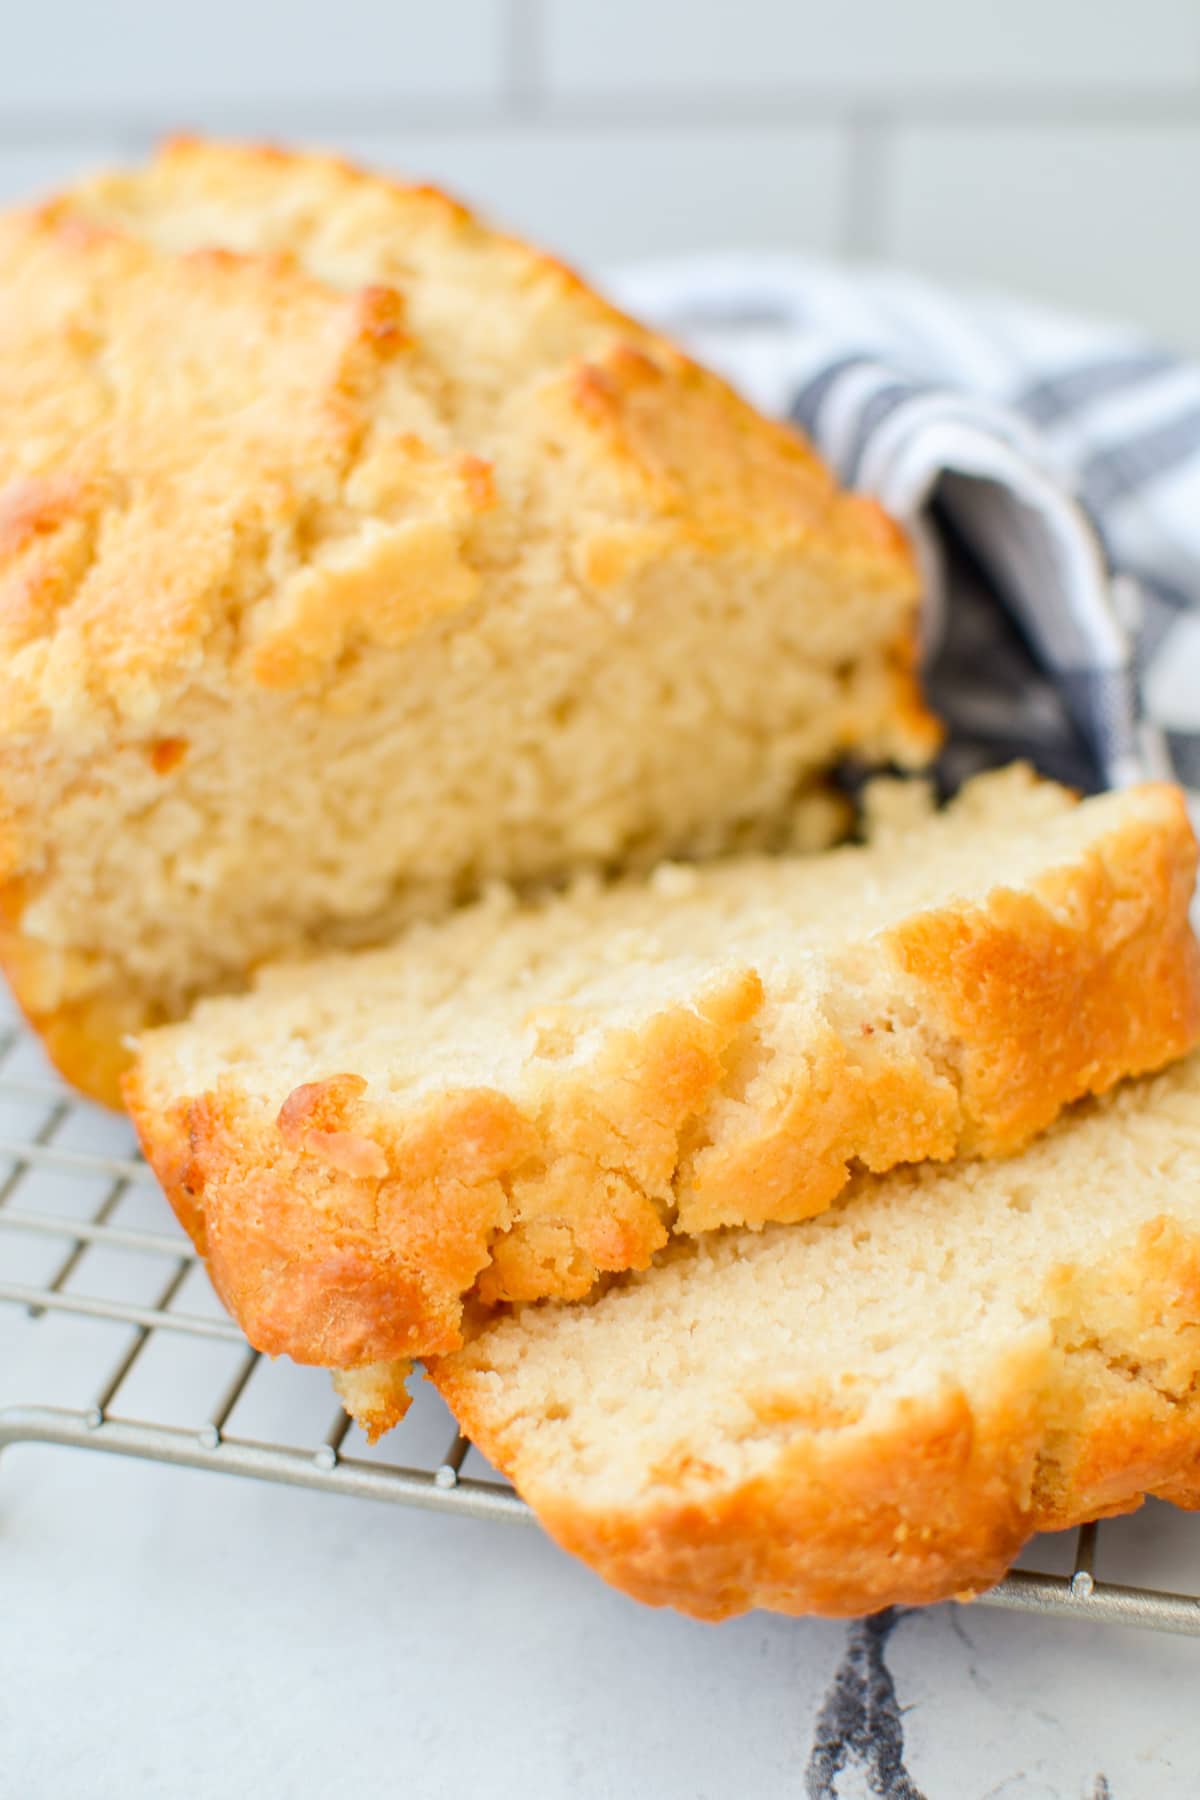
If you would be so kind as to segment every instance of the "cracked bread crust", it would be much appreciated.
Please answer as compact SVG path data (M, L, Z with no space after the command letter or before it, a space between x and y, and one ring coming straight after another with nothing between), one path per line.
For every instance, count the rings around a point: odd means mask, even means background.
M931 1371L917 1380L897 1366L872 1376L870 1338L884 1287L921 1281L910 1237L898 1248L895 1229L924 1187L938 1188L936 1217L950 1221L971 1170L917 1170L860 1182L819 1231L876 1240L882 1252L870 1277L844 1262L845 1306L870 1320L860 1332L850 1316L844 1340L804 1342L812 1298L805 1271L805 1234L736 1235L713 1248L678 1246L652 1271L577 1309L525 1309L485 1327L465 1350L432 1365L429 1373L467 1435L512 1480L554 1539L634 1598L714 1621L754 1608L841 1616L978 1594L997 1582L1032 1535L1135 1509L1147 1494L1200 1507L1200 1058L1067 1117L1025 1157L977 1171L995 1202L958 1235L1001 1246L980 1260L978 1307L986 1320L997 1288L1013 1302L981 1347L964 1312L961 1348L943 1323L914 1316L900 1334L907 1360ZM723 1292L738 1264L759 1262L779 1360L763 1387L763 1357L740 1349L748 1290ZM684 1393L704 1383L704 1359L745 1368L739 1392L702 1397L687 1426L644 1428L659 1406L670 1416L665 1383ZM695 1343L679 1370L646 1333L686 1325ZM1004 1272L1005 1247L1042 1230L1050 1240L1031 1277L1017 1254ZM610 1398L593 1417L565 1372L568 1360ZM920 1256L936 1268L951 1257L930 1214ZM1086 1243L1064 1230L1056 1251L1053 1210L1085 1220ZM768 1262L777 1254L792 1301L775 1299ZM956 1281L952 1259L943 1278L965 1305L972 1282ZM629 1359L640 1371L619 1398Z
M107 1022L179 1017L198 993L237 988L263 959L387 936L500 878L521 882L726 847L751 823L775 820L846 751L916 763L937 743L914 681L918 581L905 537L872 500L845 494L797 433L760 417L715 376L611 307L556 261L488 229L444 195L368 176L332 159L179 140L140 172L101 177L0 225L0 957L21 1003L71 1080L111 1101L122 1057ZM254 844L293 864L292 882L267 884ZM145 857L134 874L104 849L121 835ZM367 804L372 781L396 808Z
M801 1035L768 970L736 965L712 971L683 1002L660 1008L635 1028L609 1028L583 1063L560 1066L558 1034L582 1029L571 1008L535 1009L532 1083L509 1092L479 1084L390 1100L386 1081L324 1066L319 1027L303 1024L310 976L298 971L296 1029L317 1031L305 1054L314 1076L277 1100L253 1065L232 1069L199 1092L187 1092L189 1056L210 1022L252 1042L270 993L202 1008L194 1022L148 1036L124 1092L145 1152L227 1304L258 1348L337 1369L448 1352L461 1341L465 1306L585 1297L605 1275L645 1267L671 1236L805 1219L833 1203L855 1163L876 1170L927 1158L1006 1155L1022 1146L1072 1100L1185 1053L1200 1035L1200 969L1188 919L1196 850L1179 790L1158 785L1086 804L1098 825L1087 847L1020 889L997 886L983 900L927 906L858 945L837 965L823 1013L803 1014ZM747 1060L771 1079L729 1129L716 1124L750 1090ZM370 959L328 965L334 993L370 977Z
M82 192L0 221L4 479L0 492L1 646L7 662L0 690L0 728L14 732L155 714L217 639L233 683L288 688L330 678L352 644L397 645L478 596L489 567L521 556L518 480L497 484L497 458L531 483L536 468L574 541L567 554L589 586L612 589L634 569L684 548L706 554L730 548L850 557L854 575L883 592L899 583L909 615L916 597L905 538L874 502L844 493L798 434L764 419L680 351L605 306L556 264L500 241L427 194L418 202L479 240L477 277L519 255L524 277L552 284L572 326L577 361L542 355L501 398L489 427L456 403L450 373L412 331L403 294L382 284L339 293L285 256L206 246L170 257L155 246L151 213L138 216L147 238L130 237ZM154 379L180 338L195 348L174 392ZM477 445L503 433L504 447L482 456ZM925 741L929 725L915 709L911 727Z

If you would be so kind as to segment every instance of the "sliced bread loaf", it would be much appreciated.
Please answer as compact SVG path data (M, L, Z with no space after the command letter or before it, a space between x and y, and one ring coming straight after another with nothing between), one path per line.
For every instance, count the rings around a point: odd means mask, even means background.
M671 1235L802 1219L830 1205L853 1167L1014 1151L1076 1097L1185 1052L1200 1035L1200 966L1187 918L1196 850L1179 790L1156 785L1085 802L1019 768L972 783L944 813L898 821L913 799L905 784L886 784L875 841L812 858L738 858L520 904L506 893L409 932L390 948L264 970L249 995L203 1001L189 1021L146 1034L125 1092L145 1150L227 1303L259 1348L342 1369L456 1347L468 1295L484 1303L585 1296L601 1275L645 1266Z
M0 226L0 963L67 1076L113 1100L127 1032L181 1013L199 993L237 987L263 958L383 940L412 916L436 912L498 878L520 882L673 854L702 854L802 816L804 831L826 840L838 809L803 803L813 779L846 751L920 761L937 736L912 684L917 581L904 537L871 501L845 495L795 432L767 421L667 343L619 314L556 262L489 230L442 194L372 178L320 157L181 142L140 172L101 178Z
M1084 1105L1016 1159L859 1177L833 1211L801 1225L672 1244L650 1271L624 1278L592 1303L522 1307L431 1371L465 1431L513 1480L552 1536L640 1600L716 1620L754 1607L842 1615L978 1592L997 1581L1030 1534L1133 1508L1147 1492L1200 1507L1200 1055L1163 1074Z

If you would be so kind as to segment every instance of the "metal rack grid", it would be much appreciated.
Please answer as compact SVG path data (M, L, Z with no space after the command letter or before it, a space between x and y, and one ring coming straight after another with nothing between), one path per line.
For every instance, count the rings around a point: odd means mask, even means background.
M88 1449L519 1524L533 1523L531 1514L509 1485L487 1467L426 1387L403 1426L371 1451L335 1402L323 1372L270 1362L254 1351L217 1303L195 1252L164 1204L124 1122L78 1099L47 1069L35 1044L0 1001L0 1302L0 1390L0 1450L21 1442ZM1096 1576L1098 1527L1078 1531L1069 1573L1017 1569L975 1604L1200 1636L1200 1595L1114 1584ZM283 1374L290 1390L285 1408L261 1404L272 1377ZM142 1379L157 1358L157 1383Z

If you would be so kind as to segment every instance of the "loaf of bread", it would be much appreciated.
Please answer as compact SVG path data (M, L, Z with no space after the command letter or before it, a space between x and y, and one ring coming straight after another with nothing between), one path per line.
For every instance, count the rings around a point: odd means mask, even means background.
M377 941L500 878L518 883L718 848L801 817L804 831L825 839L838 810L804 801L818 774L846 752L912 763L936 738L912 685L917 584L906 541L874 503L844 494L795 432L765 420L671 346L617 313L556 262L489 230L440 193L378 180L323 158L181 141L140 172L99 178L33 211L0 220L0 962L62 1071L90 1092L114 1100L126 1033L181 1014L199 993L238 988L264 958Z
M856 1163L876 1171L916 1159L1011 1153L1051 1121L1066 1102L1186 1052L1200 1036L1200 966L1187 915L1197 853L1179 790L1160 784L1084 802L1020 767L973 782L946 811L912 818L912 784L882 783L874 841L813 857L742 857L519 903L505 893L408 931L392 947L266 969L247 995L202 1001L190 1020L145 1034L125 1093L145 1151L229 1307L258 1348L345 1370L456 1348L466 1305L586 1296L601 1276L644 1267L672 1236L803 1219L830 1206ZM377 1428L400 1390L375 1368L341 1392Z
M1084 1105L1016 1159L861 1176L831 1212L800 1225L674 1243L651 1270L619 1281L593 1303L519 1308L431 1371L465 1431L514 1482L551 1535L638 1599L715 1620L755 1607L839 1615L973 1594L995 1583L1031 1534L1134 1508L1147 1493L1200 1507L1200 1055L1165 1073Z

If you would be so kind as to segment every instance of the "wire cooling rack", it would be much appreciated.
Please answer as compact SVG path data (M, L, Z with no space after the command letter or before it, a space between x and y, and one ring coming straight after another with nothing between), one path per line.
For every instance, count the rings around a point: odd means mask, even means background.
M407 1420L378 1445L370 1448L335 1401L324 1373L260 1357L218 1305L201 1264L138 1155L128 1123L78 1099L47 1068L36 1045L0 997L0 1451L19 1443L51 1444L111 1453L519 1524L533 1522L528 1508L459 1432L435 1393L422 1383ZM1086 1526L1069 1540L1041 1539L1060 1569L1017 1569L976 1604L1200 1636L1200 1594L1102 1580L1097 1576L1098 1527ZM1192 1531L1192 1586L1200 1591L1200 1523L1183 1522Z

